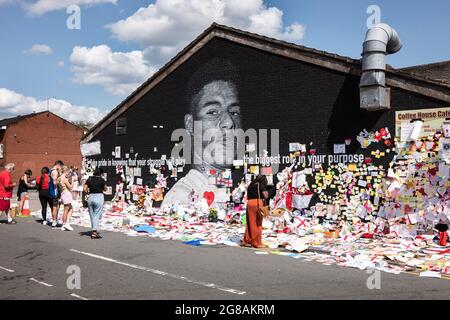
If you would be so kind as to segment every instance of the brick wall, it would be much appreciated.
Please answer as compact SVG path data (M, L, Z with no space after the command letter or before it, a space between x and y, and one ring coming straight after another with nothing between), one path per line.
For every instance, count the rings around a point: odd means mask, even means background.
M13 175L13 181L17 182L26 169L32 169L34 178L39 175L42 167L45 166L51 167L56 160L61 160L66 164L81 167L81 153L79 145L83 130L64 120L51 113L43 113L23 120L14 124L9 125L3 138L4 150L4 158L1 162L2 166L8 163L15 163L16 169Z

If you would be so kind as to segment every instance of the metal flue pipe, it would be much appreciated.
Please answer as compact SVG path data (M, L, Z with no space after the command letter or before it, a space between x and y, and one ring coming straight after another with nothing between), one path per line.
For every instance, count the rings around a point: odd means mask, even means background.
M385 76L386 68L386 55L398 52L403 47L398 33L393 28L386 24L382 23L375 26L367 31L363 46L362 71L360 86L360 107L369 111L386 110L390 109L390 91L386 86Z

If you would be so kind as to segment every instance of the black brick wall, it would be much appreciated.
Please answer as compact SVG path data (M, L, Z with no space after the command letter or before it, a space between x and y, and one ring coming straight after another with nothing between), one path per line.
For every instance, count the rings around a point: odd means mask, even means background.
M288 142L298 142L306 144L313 142L318 154L332 153L334 143L344 143L344 139L351 138L353 142L348 153L369 153L373 149L361 150L355 136L364 129L373 130L388 127L392 135L395 135L395 111L413 109L449 107L441 102L397 89L392 90L392 110L387 112L367 112L359 108L359 78L272 54L220 39L214 39L181 66L125 113L128 125L127 134L122 136L115 136L115 121L93 139L101 141L103 155L94 157L110 159L115 146L122 146L122 157L132 146L140 159L159 159L162 153L169 156L173 145L170 141L170 136L173 130L184 126L183 121L185 110L185 87L190 75L201 65L214 57L222 57L232 62L240 72L241 82L240 95L243 121L245 128L268 129L280 129L281 155L288 155ZM148 167L142 170L145 183L155 183L150 177ZM108 177L108 184L115 185L114 170L110 169ZM377 162L384 163L391 161L388 156ZM164 129L153 129L153 125L163 125ZM154 147L158 147L158 153L153 152Z

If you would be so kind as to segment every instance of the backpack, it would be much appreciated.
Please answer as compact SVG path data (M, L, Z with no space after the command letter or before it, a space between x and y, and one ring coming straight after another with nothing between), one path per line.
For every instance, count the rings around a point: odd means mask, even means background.
M58 197L58 188L59 187L55 186L52 176L52 173L54 169L51 169L49 173L49 190L50 196L53 200L54 199Z

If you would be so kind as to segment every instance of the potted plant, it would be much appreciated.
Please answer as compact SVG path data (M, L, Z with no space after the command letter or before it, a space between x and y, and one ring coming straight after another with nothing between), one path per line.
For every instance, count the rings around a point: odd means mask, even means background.
M210 207L209 212L208 218L209 222L217 222L218 220L218 213L217 209L213 208L211 208Z

